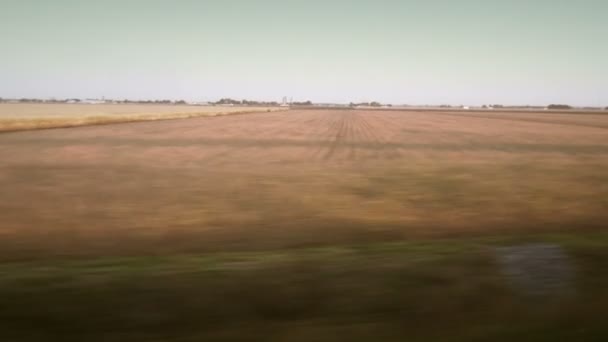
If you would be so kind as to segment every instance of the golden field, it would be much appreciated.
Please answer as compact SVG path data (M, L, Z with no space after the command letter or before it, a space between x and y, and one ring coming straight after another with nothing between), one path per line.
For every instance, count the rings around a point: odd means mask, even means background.
M170 119L177 119L242 113L274 111L278 108L246 107L197 106L155 104L27 104L0 103L0 131L11 131L92 125Z

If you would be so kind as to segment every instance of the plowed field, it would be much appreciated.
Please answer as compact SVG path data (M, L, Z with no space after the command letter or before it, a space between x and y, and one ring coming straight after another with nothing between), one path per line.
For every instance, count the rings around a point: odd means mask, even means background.
M278 248L421 237L598 229L608 223L608 115L589 114L375 111L343 110L294 110L241 116L224 116L8 133L0 134L0 247L4 256L38 253L73 254L164 252Z

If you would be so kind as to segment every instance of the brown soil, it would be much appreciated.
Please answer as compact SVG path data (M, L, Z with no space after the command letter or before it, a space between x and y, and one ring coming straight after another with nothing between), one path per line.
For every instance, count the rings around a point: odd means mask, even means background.
M338 110L294 111L238 116L224 116L0 134L0 253L4 257L47 255L160 253L239 249L259 249L468 234L496 234L504 232L532 232L602 228L608 220L608 116L569 114L438 113L424 112Z

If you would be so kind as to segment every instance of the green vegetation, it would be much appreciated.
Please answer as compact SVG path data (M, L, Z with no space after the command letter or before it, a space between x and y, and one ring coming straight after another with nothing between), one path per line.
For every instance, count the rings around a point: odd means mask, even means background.
M551 110L567 110L572 109L572 107L568 105L562 104L550 104L547 108Z
M608 235L595 233L584 235L556 235L423 241L240 253L222 253L198 255L146 256L125 258L111 257L89 259L47 260L7 263L0 266L0 339L4 341L243 341L372 341L504 341L605 340L608 336L604 315L608 300ZM563 247L576 269L574 292L563 296L531 297L511 287L496 261L496 247L531 242L551 242Z

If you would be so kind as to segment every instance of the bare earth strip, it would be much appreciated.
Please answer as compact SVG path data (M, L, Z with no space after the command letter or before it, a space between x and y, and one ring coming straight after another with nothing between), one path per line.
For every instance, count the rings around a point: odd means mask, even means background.
M515 232L575 231L605 227L608 217L608 116L555 115L478 113L472 115L403 111L298 110L241 116L222 116L0 134L0 245L2 257L42 254L125 254L145 252L164 253L215 250L258 249L428 237Z
M248 107L218 107L174 105L109 104L22 104L0 103L0 132L54 128L61 128L92 125L144 121L191 118L196 117L271 111L282 110L282 108Z

